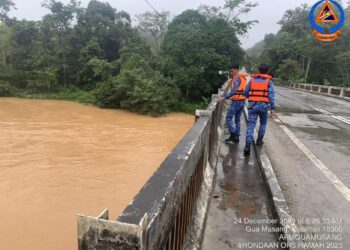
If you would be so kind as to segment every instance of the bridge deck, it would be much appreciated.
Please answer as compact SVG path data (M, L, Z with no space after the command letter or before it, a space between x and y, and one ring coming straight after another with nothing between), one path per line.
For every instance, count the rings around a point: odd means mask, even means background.
M350 249L350 219L349 215L350 207L350 159L350 102L337 99L291 89L276 87L277 114L279 121L270 120L265 141L265 146L271 162L293 217L301 222L297 225L301 228L312 228L312 224L305 222L309 218L319 219L321 224L316 227L328 236L342 235L340 240L317 241L321 243L328 243L333 250L338 245L345 249ZM341 232L327 232L329 227L338 228ZM328 219L336 219L334 223L328 224ZM289 135L283 130L289 130Z
M261 242L269 244L274 244L277 242L274 233L261 232L266 225L269 229L274 224L266 223L250 223L244 220L251 219L272 219L270 214L268 202L264 184L257 164L257 160L253 151L250 157L245 158L243 154L245 143L246 124L242 120L242 134L240 143L231 144L221 143L220 154L217 169L216 184L212 201L209 210L202 248L204 250L221 249L219 250L232 249L240 249L245 248L240 244L256 243ZM249 230L259 230L259 232L249 232Z

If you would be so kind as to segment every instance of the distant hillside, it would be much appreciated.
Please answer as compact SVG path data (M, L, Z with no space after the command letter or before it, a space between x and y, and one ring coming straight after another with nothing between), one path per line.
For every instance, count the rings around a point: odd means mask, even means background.
M246 53L249 55L247 56L253 57L251 56L259 57L264 50L265 46L265 41L263 40L257 43L252 47L246 50Z

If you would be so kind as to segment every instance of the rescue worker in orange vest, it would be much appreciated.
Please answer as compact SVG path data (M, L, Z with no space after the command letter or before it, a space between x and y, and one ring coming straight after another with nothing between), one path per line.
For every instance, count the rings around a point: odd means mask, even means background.
M244 91L244 95L248 98L249 104L248 110L249 112L248 124L246 140L246 144L244 152L245 155L250 155L251 145L254 139L254 132L256 125L259 116L260 121L260 125L258 133L258 138L256 144L258 146L262 146L265 133L267 125L269 110L272 116L275 107L274 84L270 75L268 75L269 69L267 65L260 65L259 70L260 74L253 75L245 90Z
M225 142L239 142L240 132L240 128L241 128L240 124L242 113L244 109L246 99L243 93L247 83L245 75L239 73L239 66L235 65L230 71L232 76L231 87L231 91L223 96L227 100L231 99L232 101L230 108L228 110L226 118L227 125L230 133L230 137L225 140ZM234 117L234 122L233 120Z

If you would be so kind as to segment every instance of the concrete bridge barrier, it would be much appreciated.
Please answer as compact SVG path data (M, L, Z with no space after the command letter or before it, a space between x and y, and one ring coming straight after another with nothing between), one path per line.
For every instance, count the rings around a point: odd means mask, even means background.
M116 220L108 220L108 209L96 217L78 215L78 250L100 250L121 249L125 250L138 249L156 250L161 249L177 250L182 249L199 249L203 233L203 225L205 221L207 209L213 187L213 183L221 138L223 133L224 119L224 104L217 101L217 95L213 95L212 101L206 110L196 110L196 123L169 155L128 206ZM219 91L218 96L227 90L229 83L227 81Z
M318 94L321 94L347 100L350 100L350 88L332 86L318 85L314 84L298 83L284 82L280 82L279 85L285 87L293 88L302 90Z

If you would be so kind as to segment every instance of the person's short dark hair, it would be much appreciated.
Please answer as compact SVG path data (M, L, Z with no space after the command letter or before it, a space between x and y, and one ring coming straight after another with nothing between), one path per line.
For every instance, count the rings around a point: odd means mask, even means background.
M238 70L240 69L239 65L233 65L235 66L231 67L231 69Z
M263 64L259 66L259 72L262 74L267 74L269 71L269 67L270 66L266 65Z

